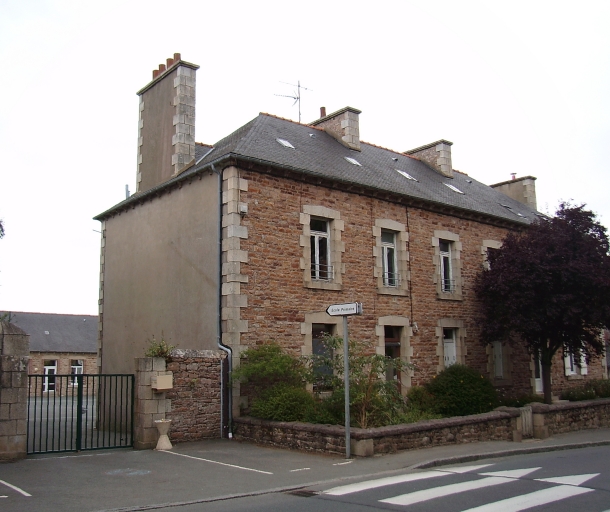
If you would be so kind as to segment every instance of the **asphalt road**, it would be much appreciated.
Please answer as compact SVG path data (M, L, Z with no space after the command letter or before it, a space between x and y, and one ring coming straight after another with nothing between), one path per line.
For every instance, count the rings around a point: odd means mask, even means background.
M176 445L171 452L139 451L128 449L94 451L59 455L37 455L15 463L0 464L0 512L70 512L164 510L173 512L195 510L347 510L402 509L406 507L379 501L445 485L461 484L492 478L505 480L488 487L432 499L433 509L425 501L408 506L407 510L465 510L483 504L482 498L497 501L512 496L562 485L536 480L541 478L594 473L601 473L571 487L593 489L576 498L567 498L568 510L610 510L608 475L604 462L610 457L610 428L564 434L543 441L478 443L446 446L369 458L346 461L343 457L312 454L262 447L225 440L214 440ZM367 489L341 495L326 493L332 488L382 478L424 473L462 464L479 465L486 463L491 466L462 472L445 472L440 476ZM566 450L526 457L549 457L548 462L533 459L503 458L507 453L553 450ZM486 476L481 473L529 469L534 467L541 468L518 476ZM597 447L584 450L571 449L579 443ZM562 510L556 502L553 511ZM475 501L461 502L469 497ZM477 461L495 456L488 461Z

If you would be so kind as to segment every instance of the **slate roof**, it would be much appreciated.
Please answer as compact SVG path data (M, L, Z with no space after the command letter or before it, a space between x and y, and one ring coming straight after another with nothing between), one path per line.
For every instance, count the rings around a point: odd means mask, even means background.
M97 353L98 317L89 315L77 315L55 314L20 312L10 312L10 323L14 324L30 335L30 352L60 352L83 353Z
M445 177L417 158L361 141L361 151L351 150L321 129L262 113L251 121L213 145L213 149L206 152L207 146L195 146L198 151L196 164L178 176L143 193L126 200L95 218L100 220L136 197L142 198L175 182L189 177L207 167L228 158L242 159L280 168L287 169L337 182L356 185L375 190L391 192L434 204L447 206L527 225L539 215L529 207L460 172L454 172L454 178ZM295 149L285 147L278 142L277 138L287 140ZM403 170L418 181L410 180L396 171ZM348 162L345 157L353 158L359 162L360 166ZM464 193L459 193L444 185L450 184Z

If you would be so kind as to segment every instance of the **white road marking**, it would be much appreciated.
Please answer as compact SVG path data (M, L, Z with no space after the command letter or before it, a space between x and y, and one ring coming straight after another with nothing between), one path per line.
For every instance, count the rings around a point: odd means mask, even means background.
M0 495L0 498L8 498L8 496L2 495Z
M169 451L160 451L160 453L165 453L192 459L199 460L207 462L235 468L264 474L272 475L274 473L265 471L244 467L226 463L221 462L188 455Z
M534 468L530 468L513 470L494 472L479 473L480 475L485 476L492 476L510 478L518 479L540 469L540 467L536 467Z
M573 475L561 477L540 479L535 479L537 481L560 484L563 485L570 485L577 486L599 475L599 472L594 474Z
M338 466L343 465L350 464L354 461L351 460L349 460L347 461L333 464L334 466Z
M516 481L516 479L500 477L488 477L483 479L438 487L397 496L390 498L381 500L379 502L397 505L409 505L437 498L498 485Z
M298 469L290 470L290 472L297 472L302 471L309 470L312 468L302 468Z
M6 486L27 497L31 497L32 495L13 485L5 481L1 480L0 479L0 483L5 485Z
M341 486L330 489L324 492L324 494L339 496L352 493L396 484L444 476L457 473L464 473L489 466L489 464L484 465L467 466L442 470L437 470L420 473L401 475L366 481L358 483Z
M517 512L534 507L543 505L593 491L593 489L574 487L576 486L565 486L555 487L499 501L471 509L463 512L496 512L500 510L503 512Z

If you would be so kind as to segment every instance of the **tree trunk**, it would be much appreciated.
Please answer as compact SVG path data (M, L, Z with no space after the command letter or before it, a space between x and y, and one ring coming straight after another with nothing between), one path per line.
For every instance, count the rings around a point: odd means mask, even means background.
M551 361L541 361L542 379L543 387L544 401L547 405L552 403L552 395L551 372Z

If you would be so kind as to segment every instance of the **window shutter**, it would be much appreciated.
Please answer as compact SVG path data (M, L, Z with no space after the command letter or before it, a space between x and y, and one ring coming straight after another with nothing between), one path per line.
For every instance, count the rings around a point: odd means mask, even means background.
M572 375L570 354L568 352L564 352L564 370L565 376L567 376Z
M456 356L455 343L453 340L449 340L445 339L444 344L444 362L445 368L455 364L456 360Z
M504 365L502 345L501 341L494 341L493 344L494 369L494 378L503 378L503 373Z

